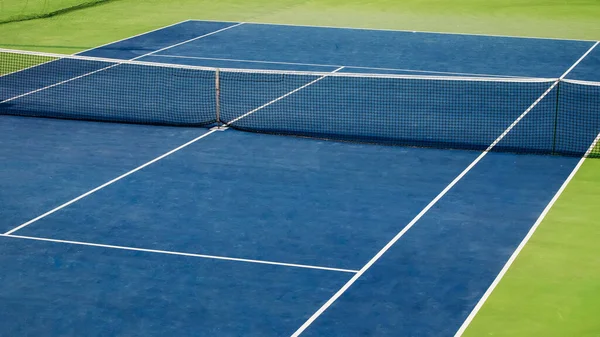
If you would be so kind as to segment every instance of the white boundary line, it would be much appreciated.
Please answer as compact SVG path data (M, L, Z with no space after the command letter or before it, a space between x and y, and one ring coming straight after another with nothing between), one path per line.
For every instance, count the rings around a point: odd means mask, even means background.
M253 263L275 265L311 269L315 269L351 273L357 273L357 270L344 269L327 267L286 263L260 260L245 259L210 255L186 253L158 250L138 248L82 242L33 237L12 235L17 231L50 215L92 194L134 173L176 152L221 129L214 128L202 135L156 158L89 191L47 212L16 227L8 231L0 236L42 241L101 247L108 248L156 253L187 256L224 260ZM325 75L279 97L257 108L250 111L226 124L228 126L237 121L276 102L281 100L323 79L328 76ZM331 72L333 73L342 70L343 66Z
M521 36L502 35L490 34L477 34L471 33L449 32L423 31L396 29L374 28L353 27L337 26L318 26L312 25L290 24L276 23L260 22L244 21L248 24L265 25L298 27L319 28L344 29L345 30L363 30L380 31L399 32L418 33L433 34L456 35L471 36L496 37L522 39L529 39L550 40L561 41L584 42L595 42L595 40L575 39L567 39L543 37ZM187 21L206 22L217 22L232 23L236 21L207 20L192 19Z
M251 114L264 108L285 98L315 83L320 81L330 75L324 75L308 83L289 92L271 101L244 114L225 124L224 126L227 127L243 118L244 118ZM345 67L340 67L335 70L331 72L331 74L335 73L343 69Z
M189 142L145 164L98 187L64 204L29 221L5 233L5 235L9 235L81 199L153 163L181 149L214 132L216 130L211 130ZM514 126L532 110L559 82L558 79L553 85L504 131L470 166L453 181L433 202L437 202L447 191L451 187L478 162L501 140L511 131ZM245 117L301 90L343 69L343 66L331 72L324 75L290 92L267 103L229 122L224 126L228 126ZM561 78L563 78L593 50L600 42L597 42L594 46L589 49L576 63L565 72ZM409 225L404 229L408 230L413 225ZM386 246L382 252L390 248ZM423 215L419 212L418 219ZM380 257L376 256L373 263ZM389 242L396 242L398 238ZM240 24L229 27L231 28ZM101 69L95 72L103 70Z
M337 73L327 72L303 71L270 70L235 68L220 68L167 63L132 60L127 60L81 56L35 52L7 49L0 48L0 52L4 52L28 55L34 55L86 61L133 65L149 66L153 67L208 71L215 72L218 68L220 72L281 75L324 76L347 77L372 78L406 79L427 80L458 81L502 82L509 83L519 82L520 83L529 83L554 82L558 78L538 78L516 77L478 77L456 76L444 76L422 75L364 73L339 72Z
M182 42L178 43L159 49L143 55L136 57L130 60L137 60L143 57L148 56L179 46L204 38L211 36L216 34L245 24L244 22L241 22L236 24L222 28L218 30L210 32L194 38L186 40Z
M125 41L129 39L135 38L167 28L171 27L187 22L194 21L189 19L183 21L172 24L149 31L135 35L115 41L111 42L95 47L87 49L77 53L71 54L72 55L79 55L83 53L88 52L112 44ZM57 61L56 58L55 60L51 60L25 68L17 70L13 72L5 74L0 75L0 78L6 76L23 71L37 67L52 62ZM223 22L226 23L228 22Z
M458 337L462 336L477 314L483 306L497 286L503 278L518 256L536 231L550 210L566 188L587 158L589 154L594 148L600 139L600 135L599 133L592 145L587 151L585 156L581 158L570 174L543 211L525 237L510 257L494 280L455 334L454 337Z
M455 337L460 337L466 330L482 307L509 269L525 246L529 241L541 223L555 203L571 181L591 152L600 140L600 132L590 146L584 155L580 160L540 215L532 227L505 264L499 273L460 327L454 336ZM568 75L600 42L596 42L578 61L565 72L561 78L562 79Z
M562 80L577 66L600 44L600 41L596 41L596 43L592 46L569 68L566 71L559 79Z
M305 63L287 62L270 61L254 60L235 59L223 58L216 58L204 57L192 56L174 55L170 55L165 54L161 55L153 55L154 57L171 58L191 59L206 60L224 61L237 62L255 63L264 64L272 64L295 65L300 65L322 67L340 67L340 65L318 64Z
M366 264L335 294L312 315L292 336L294 337L298 336L303 332L349 288L376 262L410 229L451 189L477 164L486 156L489 151L499 143L514 127L524 117L555 87L557 82L552 86L507 128L495 141L472 162L448 185L420 212Z
M196 138L138 167L83 194L51 210L12 229L2 235L11 235L17 231L50 215L84 198L118 181L152 164L178 151L219 130L219 129L214 128ZM225 125L228 126L237 121L276 102L297 92L327 77L327 74L321 77L308 83L273 100L236 118ZM335 72L344 68L342 66L334 71Z
M29 225L54 213L108 186L140 170L182 149L215 132L214 130L210 130L190 141L174 149L145 163L130 171L117 177L63 204L45 213L22 224L4 233L4 235L9 235Z
M1 104L8 102L39 92L58 86L78 79L109 69L117 66L120 64L113 64L113 65L105 67L102 68L88 73L59 82L49 85L45 87L34 90L31 91L23 94L12 97L2 101L0 101L0 105Z
M188 22L195 21L193 20L188 19L183 21L178 22L165 26L161 27L148 31L131 36L114 41L110 42L94 47L85 50L72 54L73 55L79 55L83 53L87 52L117 43L122 42L145 35L152 33L181 24ZM227 23L229 22L225 22L223 23Z
M293 333L292 337L298 337L335 302L340 297L375 263L409 230L447 193L451 189L477 164L529 113L533 108L557 86L560 80L557 80L526 110L484 151L472 162L448 185L420 212L391 240L370 260L341 288ZM565 72L561 78L563 78L592 51L598 42L593 46L571 67Z
M249 263L270 265L308 269L340 272L349 273L355 273L358 271L354 270L328 267L310 265L287 263L263 260L258 260L221 256L180 252L160 250L140 248L121 246L101 244L85 242L53 239L46 238L15 235L0 234L0 237L15 238L20 239L59 243L96 247L122 250L143 252L160 254L182 256L202 258L207 259L231 261Z
M110 69L125 63L128 61L135 61L141 58L152 55L156 53L176 47L194 41L216 34L229 29L234 28L243 24L244 23L239 23L203 35L156 50L136 57L129 60L122 60L112 65L75 77L41 88L19 95L10 98L2 101L0 101L0 104L8 102L26 96L49 89L50 88L70 82L102 71ZM36 54L34 53L22 53L25 54ZM38 53L39 55L44 54L42 53Z
M154 54L153 57L172 58L189 59L208 60L234 62L241 62L263 64L290 65L310 66L321 67L341 67L357 69L382 70L389 71L398 71L413 72L431 74L440 74L464 76L487 77L494 77L498 78L502 77L511 78L523 78L522 76L502 75L456 72L434 71L410 69L398 68L391 68L369 67L360 66L324 64L301 63L272 61L250 60L239 59L217 58L189 56L173 55L160 55Z

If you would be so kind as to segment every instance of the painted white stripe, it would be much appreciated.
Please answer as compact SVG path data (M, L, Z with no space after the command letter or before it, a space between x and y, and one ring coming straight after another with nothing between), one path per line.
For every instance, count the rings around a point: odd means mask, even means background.
M118 63L90 72L86 73L82 75L75 77L41 88L19 95L10 98L2 101L1 100L0 104L4 103L36 93L85 77L110 69L125 63L124 59L116 62ZM131 59L130 61L134 61L141 58L185 44L194 41L201 39L238 26L242 25L244 23L240 23L235 25L226 27L222 29L205 34L185 41L162 48L139 56ZM21 54L37 55L42 55L45 53L29 53L21 52ZM79 59L79 57L73 57L73 59ZM65 56L60 59L66 58ZM0 52L3 51L1 48Z
M228 72L258 74L293 75L306 76L324 76L347 77L370 78L407 79L423 80L446 81L466 81L489 82L518 83L534 83L553 82L557 80L556 78L533 78L511 77L484 77L450 76L417 75L395 74L383 74L361 73L339 72L333 74L329 72L299 71L277 70L246 69L234 68L218 68L220 72ZM0 48L0 52L7 52L19 54L44 56L62 58L85 61L146 66L166 68L208 71L214 72L218 69L213 67L196 66L134 60L127 60L82 56L78 56L58 54L35 52L6 49Z
M550 210L576 174L588 156L597 144L600 139L600 134L599 134L587 151L584 157L582 157L570 174L551 200L537 219L533 226L505 264L490 286L480 299L469 315L460 327L454 336L458 337L462 336L477 314L481 309L492 293L510 268L518 256L534 234Z
M376 262L409 230L451 189L505 137L532 109L558 85L560 79L555 82L526 110L483 152L464 170L441 192L406 226L390 241L366 264L337 292L325 303L301 326L294 332L293 337L299 336L335 302L340 297ZM597 44L596 43L571 67L565 72L561 78L563 78L590 53Z
M243 118L256 112L285 98L311 85L320 81L329 76L330 75L326 74L308 83L273 100L263 105L244 114L238 117L223 126L227 127ZM329 73L331 74L335 73L343 69L345 67L341 67Z
M211 130L200 136L154 159L120 176L89 191L55 208L14 228L3 234L5 235L10 235L21 229L46 217L102 189L136 172L170 155L219 130L220 129L211 129ZM235 122L280 100L293 94L325 78L327 76L323 76L265 104L244 114L225 125L226 126L230 125ZM344 68L342 66L333 72L336 72Z
M142 33L125 38L115 41L111 42L95 47L87 49L77 53L70 55L77 55L106 46L116 43L125 41L133 38L142 36L151 33L167 28L172 27L185 22L194 21L190 19L179 22ZM51 62L58 61L55 59L38 64L9 73L0 75L0 78L6 76L37 67Z
M600 43L598 40L593 46L589 48L587 52L582 55L571 67L566 70L566 72L558 79L562 80L577 66L597 47Z
M126 177L180 150L215 132L214 130L211 130L178 147L139 166L134 169L127 172L77 197L45 213L22 224L4 233L4 235L9 235L27 226L52 214L94 193Z
M537 100L512 124L483 152L447 186L420 212L391 240L366 264L335 294L312 315L292 336L298 336L303 332L345 292L376 262L409 230L450 190L477 164L488 154L490 150L504 138L520 120L540 102L542 98L548 94L556 84L551 87Z
M211 134L216 131L220 131L220 129L214 129L214 128L202 135L170 151L136 168L116 178L93 189L59 206L6 232L4 235L10 235L21 229L46 217L80 200L114 183L148 166L182 149ZM225 125L226 126L230 125L235 122L278 101L295 93L325 78L327 76L323 76L298 88L259 107L248 112ZM334 72L344 69L342 67L335 70Z
M59 82L34 90L28 92L20 95L18 95L2 101L0 101L0 104L5 103L39 92L76 80L85 77L101 72L120 65L121 64L113 64L113 65L102 68L88 73Z
M561 82L557 80L526 110L502 133L500 137L495 140L486 151L486 152L490 150L498 144L516 125L538 104Z
M356 270L343 269L319 266L299 264L287 263L273 261L249 259L212 255L189 253L141 248L92 243L86 242L72 241L35 237L1 234L2 237L30 240L69 244L96 247L122 250L171 255L193 257L199 258L230 261L249 263L280 266L309 269L350 273L356 273Z
M380 31L397 32L421 33L428 34L437 34L450 35L471 36L494 37L506 38L523 39L551 40L558 41L588 42L595 42L594 40L576 39L567 39L543 37L521 36L502 35L494 34L480 34L470 33L448 32L425 31L396 29L376 28L353 27L337 26L318 26L312 25L290 24L259 22L246 21L247 24L264 25L297 27L320 28L352 30ZM202 20L192 20L190 21L203 22L215 22L234 23L234 21L203 20Z
M236 62L254 63L263 64L289 65L313 66L318 67L340 67L340 65L320 64L307 63L287 62L273 61L251 60L240 59L220 58L203 57L195 56L172 55L164 54L160 54L162 55L155 54L154 57L171 58L186 59L209 60L219 61Z
M113 44L126 41L135 38L159 31L163 29L168 28L187 22L194 21L189 19L182 21L178 22L165 26L161 27L148 31L138 34L121 39L90 48L76 53L71 55L77 55L97 49Z
M492 74L468 73L456 72L432 71L412 69L396 68L365 67L363 66L339 65L327 64L301 63L291 62L269 61L251 60L239 59L217 58L175 55L162 55L154 54L153 57L187 59L208 60L216 61L238 62L264 64L285 65L313 66L316 67L341 67L357 69L377 70L386 71L397 71L412 72L430 74L436 74L456 76L490 77L509 78L524 78L520 76L500 75Z
M146 56L152 55L160 52L192 42L201 39L214 35L233 28L240 26L244 24L244 22L242 22L234 25L223 28L203 35L175 44L159 49L132 59L132 60L136 60Z

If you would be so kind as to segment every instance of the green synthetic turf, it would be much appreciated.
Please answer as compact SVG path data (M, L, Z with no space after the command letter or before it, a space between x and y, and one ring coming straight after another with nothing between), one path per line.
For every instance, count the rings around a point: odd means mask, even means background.
M483 337L488 336L503 337L600 337L600 227L597 215L600 202L600 159L588 159L554 206L501 282L481 310L463 336L468 337Z
M0 25L0 47L4 48L65 53L74 53L116 40L124 38L188 19L243 20L254 18L297 2L297 0L254 0L251 5L245 0L221 0L217 1L209 0L174 0L170 1L158 0L115 0L110 2L45 19L11 23Z
M55 15L63 14L69 11L75 10L95 5L109 0L24 0L17 1L13 0L0 0L0 24L2 23L49 17Z
M600 39L600 4L598 0L579 1L469 0L361 0L325 0L315 1L281 0L113 0L113 1L46 19L4 24L0 26L0 47L55 52L71 53L187 19L203 19L362 27L491 34L518 35L580 39ZM22 3L24 0L0 0L6 3Z
M0 47L64 53L72 53L188 19L198 19L263 22L468 33L600 40L600 1L534 0L334 0L307 1L295 0L115 0L105 4L66 13L55 17L0 25ZM500 284L466 332L465 337L505 336L516 337L600 337L600 253L600 232L596 212L600 199L600 159L589 159L583 166ZM23 0L3 0L5 4L9 2L23 3Z

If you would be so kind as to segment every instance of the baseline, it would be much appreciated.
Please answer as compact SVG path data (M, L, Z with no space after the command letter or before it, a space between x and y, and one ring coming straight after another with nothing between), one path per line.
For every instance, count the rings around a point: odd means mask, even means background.
M347 26L317 26L313 25L289 24L258 22L246 21L246 23L251 24L263 25L284 26L302 27L323 28L333 29L356 30L384 31L397 32L423 33L430 34L454 35L471 36L494 37L506 38L525 39L536 39L545 40L564 41L591 42L596 42L595 40L577 39L567 39L543 37L521 36L502 35L494 34L476 34L470 33L448 32L427 31L409 30L379 28L377 28L345 27ZM232 23L236 21L209 20L189 20L187 21L206 22L221 22Z

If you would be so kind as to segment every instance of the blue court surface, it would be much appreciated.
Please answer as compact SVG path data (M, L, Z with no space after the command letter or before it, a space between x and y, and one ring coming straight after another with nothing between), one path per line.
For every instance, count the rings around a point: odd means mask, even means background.
M0 291L0 333L9 336L391 336L454 336L581 158L577 157L376 145L254 133L232 129L218 130L204 127L124 124L0 115L0 259L2 287ZM596 42L222 22L188 21L81 53L85 56L211 67L329 72L556 79L600 82L600 48ZM491 145L511 149L516 132L528 133L531 121L508 128L553 83L541 81L516 103L508 124L494 125L489 135L477 135ZM293 106L302 106L302 96L326 82L282 86L279 92L231 103L243 115L275 99ZM47 95L47 102L94 87L93 75L29 95ZM583 125L580 147L588 148L600 131L600 125ZM131 102L116 93L94 102L97 109L110 101ZM85 107L47 104L34 109L72 109L74 115ZM24 71L29 77L63 61L58 61ZM119 88L140 80L122 75L115 85ZM160 101L137 104L138 110L153 109ZM185 78L177 91L191 96ZM202 106L210 97L199 96L191 105ZM24 93L11 91L4 102ZM53 83L34 83L28 91ZM82 74L53 79L57 83ZM167 88L156 87L157 98ZM14 101L13 110L26 101ZM239 97L251 96L252 87Z

